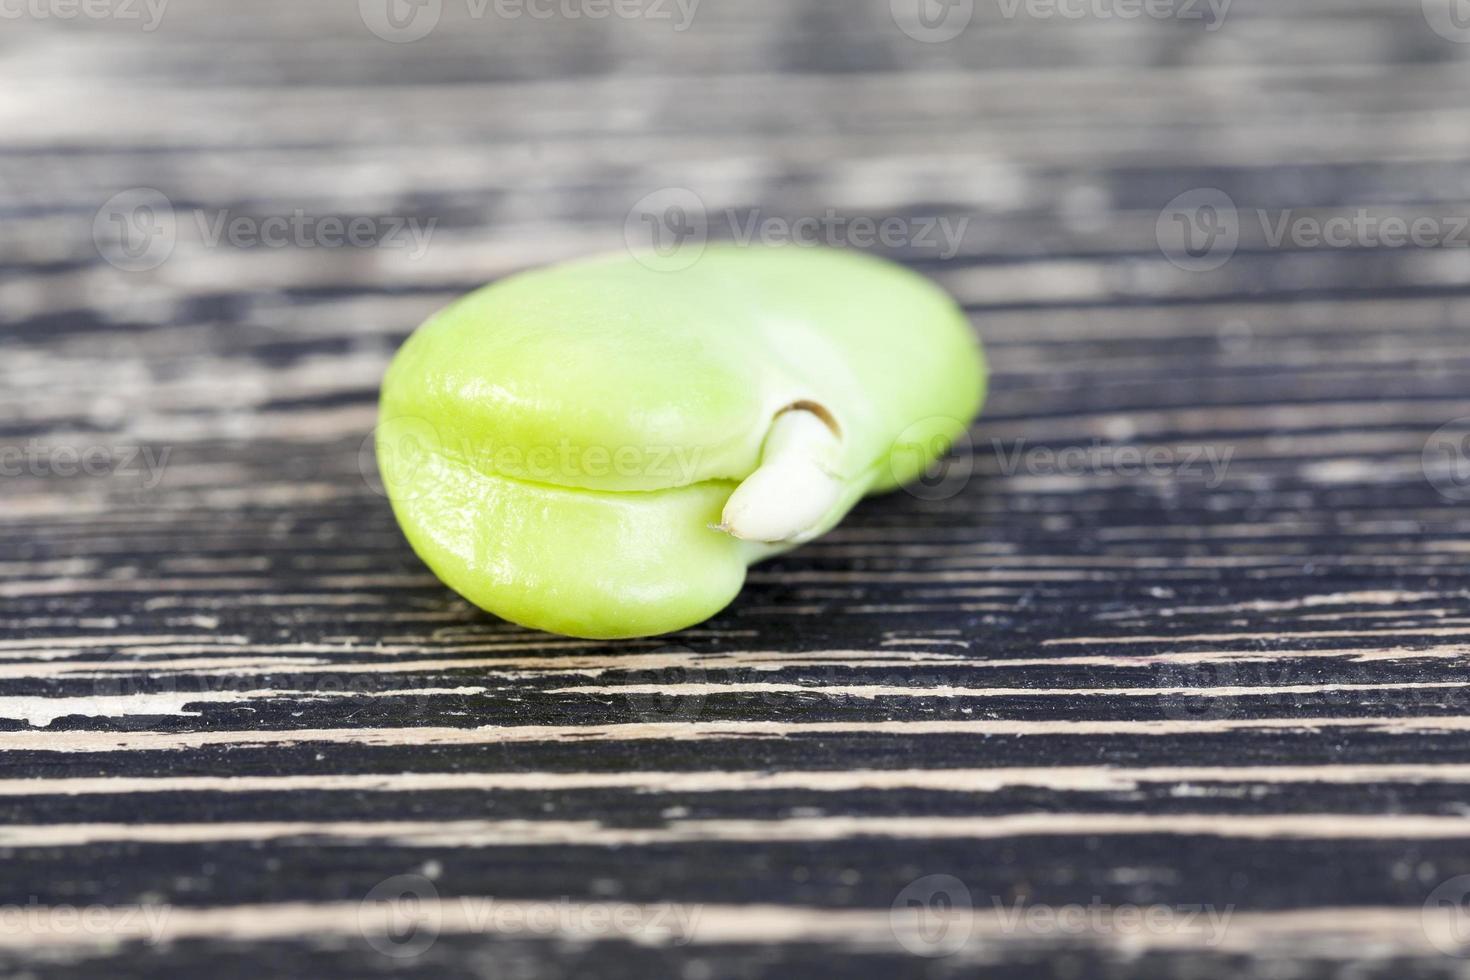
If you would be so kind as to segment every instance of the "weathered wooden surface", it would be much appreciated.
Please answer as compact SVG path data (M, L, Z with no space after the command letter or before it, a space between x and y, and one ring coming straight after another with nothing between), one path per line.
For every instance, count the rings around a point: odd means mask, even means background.
M0 485L0 969L6 976L908 976L1460 976L1470 972L1437 900L1460 901L1470 869L1470 574L1459 443L1430 433L1470 411L1470 248L1273 245L1255 214L1429 216L1447 236L1470 207L1469 47L1436 33L1418 3L1236 1L1223 22L1035 18L984 2L954 41L913 41L878 3L705 0L684 32L665 21L472 18L453 0L428 38L393 44L371 35L351 3L178 3L157 23L23 18L0 21L0 441L9 470ZM622 245L629 208L669 185L694 189L712 213L971 219L952 259L914 242L887 251L935 276L964 301L991 350L995 386L972 456L934 490L869 501L828 538L754 570L741 600L706 625L660 641L601 643L551 638L499 623L456 600L416 561L361 468L382 366L412 326L459 291L533 263ZM307 217L435 222L424 250L209 244L207 229L223 214ZM1159 216L1180 192L1223 189L1240 208L1240 250L1214 271L1182 270L1159 251ZM93 222L115 193L158 189L177 217L173 252L155 269L128 273L99 258ZM939 874L963 883L955 916L920 934L904 911ZM1072 904L1094 916L1080 932L1011 915ZM406 886L423 893L394 925L372 899ZM101 926L78 926L56 910L93 906ZM1034 449L1090 451L1061 469ZM625 903L633 918L608 933L602 910ZM1119 447L1160 452L1147 473ZM1123 917L1132 908L1161 910L1144 929ZM89 475L65 448L94 449Z

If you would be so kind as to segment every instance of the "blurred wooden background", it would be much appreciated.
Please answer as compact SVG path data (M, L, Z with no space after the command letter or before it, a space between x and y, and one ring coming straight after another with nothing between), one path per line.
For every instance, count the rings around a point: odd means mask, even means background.
M932 3L764 0L644 3L596 20L597 0L518 5L329 3L98 0L68 20L66 0L31 0L0 19L0 966L4 976L616 977L897 976L1114 977L1470 975L1459 911L1470 888L1470 519L1466 519L1470 296L1470 11L1414 0L1236 0L1222 11L1183 0L1128 19L1129 1ZM658 640L598 644L512 628L459 602L413 557L368 474L376 385L390 353L423 317L465 290L528 265L624 246L630 214L667 187L694 193L716 238L747 218L900 219L908 238L879 250L934 276L964 302L993 357L993 395L967 452L929 486L866 502L831 536L754 570L742 598L703 627ZM1071 905L1093 916L1081 931L1013 914ZM919 239L938 217L964 228L950 256ZM1419 218L1429 242L1395 248L1378 233ZM1311 221L1355 221L1343 244L1312 243ZM371 230L361 247L331 247L332 221ZM291 224L282 248L249 236Z

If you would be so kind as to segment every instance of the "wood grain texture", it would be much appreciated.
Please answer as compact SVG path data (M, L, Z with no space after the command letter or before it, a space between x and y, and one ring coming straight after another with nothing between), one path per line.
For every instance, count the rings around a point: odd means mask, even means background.
M1114 16L1104 0L1052 17L981 0L955 40L915 41L879 1L703 0L683 31L667 18L516 17L449 0L429 36L404 44L376 38L354 4L195 1L149 16L18 16L0 27L0 815L0 975L19 977L952 977L1470 977L1460 910L1470 882L1470 495L1462 427L1431 434L1470 413L1470 247L1454 231L1470 213L1470 46L1447 38L1435 3L1236 0L1220 21ZM995 380L986 413L947 472L918 490L867 501L830 536L753 570L743 595L713 621L668 638L613 643L550 637L497 621L452 596L417 560L396 528L365 449L385 361L414 325L458 293L520 268L625 245L625 219L643 196L669 186L694 190L718 239L765 218L902 219L908 237L875 249L932 276L961 299L990 350ZM1238 247L1218 269L1182 269L1158 244L1171 200L1197 187L1222 190L1237 207ZM138 272L108 262L113 195L159 191L174 222L167 259ZM1431 221L1434 247L1272 241L1277 220ZM300 215L312 231L284 246L211 239L212 229ZM368 219L376 237L361 247L323 246L322 221ZM915 237L939 218L962 230L949 256ZM426 236L395 245L393 223Z

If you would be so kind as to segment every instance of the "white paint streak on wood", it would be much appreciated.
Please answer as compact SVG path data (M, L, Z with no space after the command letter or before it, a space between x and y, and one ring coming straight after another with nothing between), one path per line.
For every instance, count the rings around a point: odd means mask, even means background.
M1112 767L1008 767L975 769L569 772L452 772L243 776L72 777L0 780L0 797L122 795L144 793L369 792L388 793L433 791L552 792L621 788L642 793L716 793L742 791L790 791L835 792L911 790L963 793L990 793L1020 786L1067 792L1130 792L1149 784L1344 785L1470 783L1470 764L1415 764Z
M1189 615L1237 612L1281 612L1322 607L1354 605L1405 605L1418 602L1470 598L1470 594L1463 590L1449 592L1435 591L1368 590L1364 591L1310 595L1284 600L1257 599L1244 602L1208 605L1170 606L1166 611L1171 615ZM1153 617L1159 615L1159 610L1149 608L1125 612L1105 612L1095 616L1098 620ZM1404 609L1403 615L1423 614L1430 611L1418 609ZM1275 533L1269 524L1259 527L1259 533L1266 534ZM1220 529L1212 529L1217 535Z
M1096 736L1170 736L1225 733L1280 732L1315 733L1354 729L1389 735L1470 733L1470 716L1425 716L1421 717L1211 719L1199 720L977 720L830 722L721 721L569 725L488 726L472 728L431 727L216 730L193 732L0 732L0 751L14 750L62 752L176 751L212 746L253 746L315 744L345 744L379 746L479 745L582 741L611 742L638 740L698 741L780 738L808 735L879 735L897 737L936 735L1059 737Z
M323 654L393 656L430 651L446 654L484 650L497 651L558 645L554 640L546 644L520 643L436 647L313 644L247 645L232 649L230 657L156 656L152 659L67 660L51 663L0 664L0 678L92 679L130 673L170 673L182 676L256 676L268 674L390 674L474 670L485 676L514 679L555 675L595 677L652 670L691 669L710 671L741 669L772 673L791 668L914 668L951 670L1074 667L1081 666L1132 668L1176 664L1283 662L1302 659L1339 659L1361 663L1385 660L1470 659L1470 645L1448 644L1435 647L1346 648L1277 650L1261 649L1151 653L1123 653L993 659L932 651L850 650L787 652L769 651L636 653L584 656L477 657L370 661L335 661L318 657L281 656L308 650ZM149 654L203 654L219 652L213 647L146 649ZM566 646L581 647L600 645L572 641Z
M1348 684L1337 683L1260 686L1067 688L982 688L941 685L927 687L892 685L830 685L763 683L702 683L569 686L547 690L548 695L565 693L607 696L647 695L653 696L706 697L724 694L799 694L870 699L881 697L937 698L1036 697L1154 697L1172 695L1212 697L1237 697L1294 693L1300 694L1361 691L1459 688L1470 687L1470 681L1439 681Z
M1264 633L1258 632L1163 635L1131 635L1104 637L1068 637L1047 639L1042 642L1042 646L1083 645L1115 645L1236 641L1243 642L1262 641L1281 642L1304 639L1372 638L1382 636L1418 636L1451 637L1470 636L1470 629L1425 626L1414 628L1288 631Z
M92 680L136 674L156 675L160 677L232 675L237 676L255 676L265 674L296 673L314 666L330 666L329 662L319 658L254 656L227 657L195 657L143 660L120 659L13 664L0 664L0 679L77 679ZM209 647L197 648L200 652L213 652Z
M233 649L231 653L271 654L267 656L185 657L142 659L75 660L35 664L0 664L0 678L90 678L129 673L170 673L203 676L250 676L283 672L363 674L428 672L471 669L504 677L526 677L541 673L598 676L602 674L680 668L778 670L790 667L839 667L859 661L863 667L949 666L961 663L953 654L895 651L821 651L794 653L750 651L715 654L633 652L601 656L449 657L443 655L482 651L497 652L519 649L578 648L605 646L594 641L528 642L448 646L410 645L252 644ZM413 653L435 652L439 659L360 662L282 656L302 652L390 657ZM154 654L216 654L214 647L171 647L146 650Z
M247 643L247 637L231 634L172 635L160 634L109 634L97 636L34 637L0 639L0 656L46 656L49 652L57 649L68 651L86 648L113 647L124 649L139 645L164 646L181 643L230 645Z
M482 694L488 689L481 687L407 689L378 691L277 689L147 692L117 695L103 694L73 697L18 696L0 697L0 718L25 721L31 726L45 728L58 719L69 717L199 716L200 710L190 710L191 705L244 703L263 700L305 701L360 697L373 698L447 696Z
M309 841L314 846L385 842L404 847L646 846L691 842L816 842L877 838L923 840L984 840L1031 836L1107 836L1140 835L1199 836L1240 839L1385 840L1457 840L1470 838L1470 816L1403 814L1211 814L1089 813L1026 813L979 816L857 816L836 814L768 820L748 819L672 820L662 827L608 827L595 820L524 820L270 821L175 823L12 824L0 826L0 847L30 848L77 847L108 843L187 844L214 842Z
M254 591L268 589L274 583L268 578L253 578L242 575L216 578L200 577L114 580L65 578L26 582L0 583L0 598L16 598L47 595L68 595L80 593L148 593L214 591ZM438 585L438 580L431 575L321 576L313 579L313 585L325 588L424 588ZM330 488L332 496L341 496L341 487ZM242 496L240 502L245 503L249 498ZM257 497L257 504L267 502Z
M1340 961L1364 961L1437 954L1438 949L1455 946L1448 922L1423 915L1418 907L1319 907L1244 913L1231 907L1205 909L1194 915L1177 908L1150 928L1126 927L1130 920L1102 906L1105 926L1079 934L1032 924L1023 914L1028 906L972 893L969 908L959 908L948 923L950 930L964 930L967 942L953 955L960 961L986 962L1024 946L1053 944L1060 939L1130 957L1151 951L1199 951L1266 959L1311 956ZM498 896L439 896L422 898L412 906L411 918L441 935L487 935L586 941L601 939L655 946L676 944L697 946L826 944L854 953L893 953L927 946L917 920L885 909L691 903L615 903L604 900L517 899ZM341 902L286 902L209 907L111 906L102 931L61 927L61 917L33 916L35 928L0 933L0 949L104 950L128 939L164 945L193 939L232 942L295 941L331 949L366 936L400 935L406 909L392 902L345 901Z

